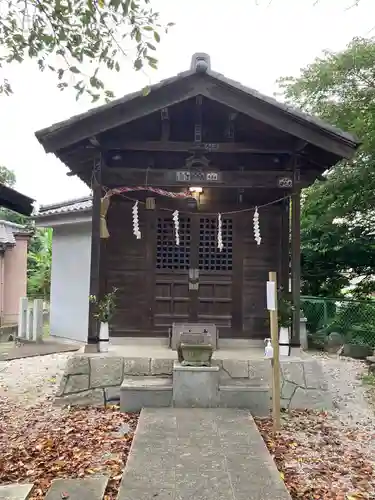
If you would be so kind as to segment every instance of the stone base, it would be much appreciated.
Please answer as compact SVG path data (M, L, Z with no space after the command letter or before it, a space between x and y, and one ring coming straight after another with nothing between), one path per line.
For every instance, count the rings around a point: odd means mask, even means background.
M125 377L120 389L120 409L124 412L136 412L145 407L155 407L153 408L167 407L171 406L172 400L172 382L170 378L150 377Z
M268 416L270 412L271 400L271 393L269 387L256 387L245 385L222 385L219 387L220 407L229 408L248 409L253 416L262 417Z
M172 375L174 389L173 404L177 406L215 406L222 405L247 408L255 412L262 412L253 401L263 399L262 408L266 397L265 394L250 392L252 388L263 388L272 386L272 372L269 360L261 359L242 360L228 359L214 359L211 367L182 367L176 361L174 370L173 359L145 358L127 358L110 353L95 353L89 354L75 353L68 360L56 399L59 404L82 405L99 405L112 404L120 400L120 385L127 378L138 379L141 387L140 391L147 392L142 385L142 378L149 380L165 376L169 378L169 390L163 389L163 395L155 396L155 387L150 397L155 402L157 397L161 399L157 406L165 406L168 399L172 405ZM281 404L283 408L332 409L332 398L328 390L320 361L315 359L299 357L280 359L281 373ZM135 403L127 403L129 409L141 405L142 398L134 393ZM224 389L225 393L220 396L219 385L229 387L234 386L236 390ZM247 388L238 389L239 385ZM134 384L132 389L136 392Z
M203 366L199 367L193 366L184 366L175 361L173 371L173 406L182 408L193 407L205 408L216 407L219 405L219 394L218 390L219 384L219 366Z

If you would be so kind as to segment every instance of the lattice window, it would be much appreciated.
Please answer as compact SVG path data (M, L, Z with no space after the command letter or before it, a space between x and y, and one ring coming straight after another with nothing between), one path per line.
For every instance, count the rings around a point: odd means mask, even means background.
M179 226L180 245L178 247L175 242L175 238L174 227L172 218L158 218L157 225L157 246L156 265L157 269L186 270L190 268L191 226L190 218L184 218L180 217Z
M233 224L231 219L222 218L222 236L224 248L221 253L217 246L217 218L201 218L199 228L199 270L218 271L231 271L233 264L232 255L233 257Z

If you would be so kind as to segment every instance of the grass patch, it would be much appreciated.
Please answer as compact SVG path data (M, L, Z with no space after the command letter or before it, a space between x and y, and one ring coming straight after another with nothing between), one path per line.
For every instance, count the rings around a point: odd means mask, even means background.
M367 374L363 374L361 377L362 383L365 385L371 386L375 387L375 374L369 373Z

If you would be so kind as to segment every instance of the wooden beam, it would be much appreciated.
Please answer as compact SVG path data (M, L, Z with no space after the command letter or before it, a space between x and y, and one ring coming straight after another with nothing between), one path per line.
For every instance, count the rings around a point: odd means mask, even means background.
M99 301L103 296L105 292L105 268L104 270L105 255L104 240L100 238L101 199L103 194L102 183L102 159L95 161L93 172L93 188L92 211L91 253L90 274L90 295L97 297ZM89 315L88 328L87 351L94 352L98 352L99 348L99 333L100 323L94 318L95 306L89 301Z
M202 111L203 97L199 95L195 98L196 103L195 106L195 114L194 137L194 147L197 148L202 149L203 132L202 115Z
M161 138L162 142L166 142L169 140L170 136L170 120L168 108L163 108L161 111L161 119L162 131Z
M228 141L234 142L235 138L235 127L234 123L238 115L238 113L230 112L232 113L229 113L227 126L225 132L225 136Z
M279 272L280 280L280 286L282 287L283 293L289 293L289 269L290 247L290 199L288 198L282 203L281 222L281 235L280 250L281 248L280 257L280 268Z
M229 188L278 188L287 190L292 188L293 176L292 172L284 171L220 171L214 168L203 170L203 177L194 177L193 172L183 167L180 169L151 169L147 171L144 169L131 169L116 167L107 168L103 173L103 184L109 187L113 187L121 185L130 186L141 186L146 184L146 174L147 176L147 184L156 187L177 187L186 188L192 184L204 187Z
M207 153L244 153L255 154L278 155L289 155L294 152L290 149L281 148L273 149L257 148L256 146L246 143L227 142L209 143L190 142L166 141L128 141L116 139L109 139L101 142L101 146L102 150L131 151L164 152L192 152L199 151Z

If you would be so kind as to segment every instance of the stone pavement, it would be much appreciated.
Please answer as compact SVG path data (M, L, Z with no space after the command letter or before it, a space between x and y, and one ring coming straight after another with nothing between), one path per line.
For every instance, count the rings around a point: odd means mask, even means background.
M140 418L130 454L121 484L118 500L289 500L290 496L250 414L246 410L224 409L193 409L162 408L158 409L143 409Z
M13 484L15 485L0 486L0 500L26 500L29 498L31 491L33 487L33 484Z
M0 343L0 361L7 361L29 357L69 352L78 351L81 346L77 344L71 344L48 341L49 342L30 343L26 343L16 347L14 342Z

